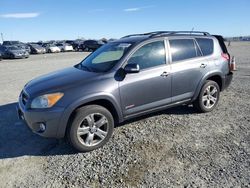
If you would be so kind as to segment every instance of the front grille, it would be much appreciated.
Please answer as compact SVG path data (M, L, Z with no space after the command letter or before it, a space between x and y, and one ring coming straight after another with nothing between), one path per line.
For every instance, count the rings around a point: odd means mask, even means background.
M29 98L27 94L26 95L25 91L22 91L21 96L21 100L24 106L25 105L26 105L28 101L28 97Z

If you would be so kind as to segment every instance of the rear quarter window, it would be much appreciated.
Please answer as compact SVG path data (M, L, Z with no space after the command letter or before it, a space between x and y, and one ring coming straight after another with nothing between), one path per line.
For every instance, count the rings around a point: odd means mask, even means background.
M196 38L196 40L198 44L199 45L201 50L203 54L203 56L211 55L212 54L214 50L214 46L213 41L212 39L204 38Z

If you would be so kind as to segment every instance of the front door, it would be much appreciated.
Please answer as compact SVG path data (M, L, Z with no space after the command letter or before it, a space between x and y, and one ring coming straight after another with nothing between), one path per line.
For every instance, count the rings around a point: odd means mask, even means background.
M124 115L127 116L138 113L158 107L171 103L171 83L170 66L167 61L166 54L165 44L164 40L160 40L147 43L139 47L131 56L127 62L129 64L135 63L139 65L140 69L140 73L126 74L124 79L119 83L120 93L123 110Z

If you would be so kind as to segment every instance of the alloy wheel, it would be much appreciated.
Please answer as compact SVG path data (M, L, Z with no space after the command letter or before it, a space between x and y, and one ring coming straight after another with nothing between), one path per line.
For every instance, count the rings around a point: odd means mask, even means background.
M216 87L212 85L209 85L205 90L202 97L202 102L205 107L209 109L213 107L216 104L218 96L218 91Z
M79 125L77 131L77 137L80 143L87 147L94 146L100 143L104 140L108 133L108 126L109 126L107 118L102 114L98 113L93 113L89 115L83 118L83 119Z

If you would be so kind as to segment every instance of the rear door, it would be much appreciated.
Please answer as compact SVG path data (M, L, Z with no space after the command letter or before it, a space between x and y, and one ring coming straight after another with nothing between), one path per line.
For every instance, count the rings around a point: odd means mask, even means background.
M205 74L209 70L208 61L202 55L201 51L196 42L193 38L175 38L169 39L169 43L171 58L171 64L172 86L172 103L176 102L189 99L193 97L195 91L200 81Z

